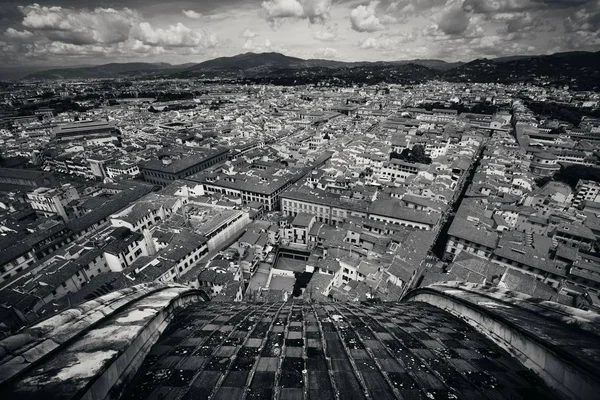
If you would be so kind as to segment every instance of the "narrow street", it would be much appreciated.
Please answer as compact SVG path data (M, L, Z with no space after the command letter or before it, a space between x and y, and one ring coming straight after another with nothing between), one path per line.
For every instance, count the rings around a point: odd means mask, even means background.
M486 144L484 142L480 147L476 156L475 160L471 165L466 177L462 181L459 194L453 201L450 208L442 217L441 226L427 258L421 263L417 271L403 292L404 294L413 288L418 287L422 276L426 269L434 265L437 261L442 260L444 254L448 236L448 232L458 209L472 181L481 161Z
M484 143L479 150L474 163L472 164L470 169L467 173L467 177L463 181L462 186L460 189L460 193L452 203L451 207L443 216L444 221L433 246L432 247L431 253L439 259L443 258L445 248L449 229L454 219L456 213L468 189L472 182L474 176L481 161L485 147Z

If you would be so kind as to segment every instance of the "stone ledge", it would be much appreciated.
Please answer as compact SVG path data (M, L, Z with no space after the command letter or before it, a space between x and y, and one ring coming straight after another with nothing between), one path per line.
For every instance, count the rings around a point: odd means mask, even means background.
M155 295L160 303L156 310L169 304L171 300L186 293L194 293L199 297L199 292L190 288L176 285L150 284L143 284L111 293L96 299L83 303L75 308L64 311L23 330L22 332L0 341L0 354L4 354L0 360L0 386L4 386L10 382L17 379L32 368L64 350L67 346L90 332L96 327L133 304L142 302L149 297Z
M599 315L548 302L541 302L528 296L504 290L478 285L452 282L445 284L439 284L410 291L403 301L415 301L428 303L451 313L464 320L505 349L538 375L550 386L561 392L566 398L583 399L594 399L600 389L600 377L596 374L600 369L600 338L597 334Z

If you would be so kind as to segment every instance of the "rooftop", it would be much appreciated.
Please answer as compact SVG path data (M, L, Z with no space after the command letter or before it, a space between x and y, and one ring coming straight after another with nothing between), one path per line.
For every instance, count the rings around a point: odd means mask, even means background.
M198 151L194 154L185 155L178 159L174 160L169 164L163 164L162 160L155 159L147 162L142 168L146 170L151 170L169 173L179 173L203 162L209 159L228 152L228 149L224 148L216 148L202 151Z
M314 217L313 215L308 213L300 212L294 219L292 222L292 226L307 228L311 225L310 224Z
M454 392L471 393L476 397L549 398L553 398L552 392L548 390L512 357L462 321L434 307L422 304L346 305L287 303L234 305L218 303L192 305L177 315L152 349L124 397L128 399L144 399L169 393L187 398L235 398L270 399L278 392L285 399L301 399L305 390L309 398L332 399L365 398L367 393L371 398L422 397L426 393L442 398Z
M257 399L348 398L474 398L547 399L561 398L555 389L550 390L532 370L542 369L554 376L565 368L573 368L585 375L585 390L578 389L579 377L574 382L559 381L559 390L576 390L578 394L589 394L598 386L597 369L600 358L598 339L600 318L598 314L535 299L516 292L457 282L412 291L405 302L370 303L311 303L291 301L251 303L209 302L206 293L176 285L141 285L117 291L80 305L39 323L0 343L5 355L0 356L0 382L4 399L53 399L89 397L93 392L103 399L110 391L124 399L171 398ZM505 328L500 334L519 338L510 342L511 351L523 351L523 341L543 346L541 355L555 354L552 364L525 366L483 333L504 344L484 326L472 327L478 315ZM528 350L523 354L526 360L534 353ZM459 316L451 314L446 308L452 308ZM469 310L455 308L456 303Z

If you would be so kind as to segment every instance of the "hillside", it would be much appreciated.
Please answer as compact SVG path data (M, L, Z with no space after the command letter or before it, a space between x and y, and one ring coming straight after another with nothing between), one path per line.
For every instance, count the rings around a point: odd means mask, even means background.
M181 66L176 66L166 63L113 63L104 65L67 68L58 68L36 72L25 77L24 79L31 80L75 79L92 79L111 78L121 76L135 76L143 74L154 74L168 72L173 72L178 69L189 67L189 64Z
M600 87L600 52L593 53L589 52L571 52L569 53L561 53L545 56L519 57L508 59L493 60L483 59L475 60L445 72L440 77L445 80L457 82L511 83L528 82L543 84L568 84L575 88L583 90L589 90Z
M600 87L600 53L580 52L561 53L545 56L526 55L503 57L495 59L479 59L466 63L459 62L451 63L440 60L428 59L382 62L347 62L318 59L303 59L272 52L268 53L247 53L229 57L222 57L195 64L173 65L162 63L137 63L111 64L73 68L60 68L36 72L24 79L89 79L123 77L135 78L161 76L169 78L240 81L251 83L267 83L287 85L326 83L338 85L361 83L365 84L390 83L417 83L433 79L439 79L454 82L509 83L529 82L559 85L568 84L577 89L588 90Z
M385 81L399 83L415 83L430 79L435 76L436 72L429 68L406 62L358 62L350 63L328 60L313 59L305 60L276 53L248 53L235 56L219 58L201 63L171 76L177 78L224 79L234 79L253 83L291 85L304 84L315 84L321 82L326 82L337 85L357 83L375 84Z

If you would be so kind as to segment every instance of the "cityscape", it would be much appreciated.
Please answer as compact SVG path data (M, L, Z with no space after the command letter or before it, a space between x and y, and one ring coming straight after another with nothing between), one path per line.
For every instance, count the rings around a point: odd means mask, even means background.
M600 384L600 28L600 3L585 0L421 1L228 0L221 3L183 1L163 4L71 2L9 3L0 14L0 394L3 399L579 399L596 399Z

